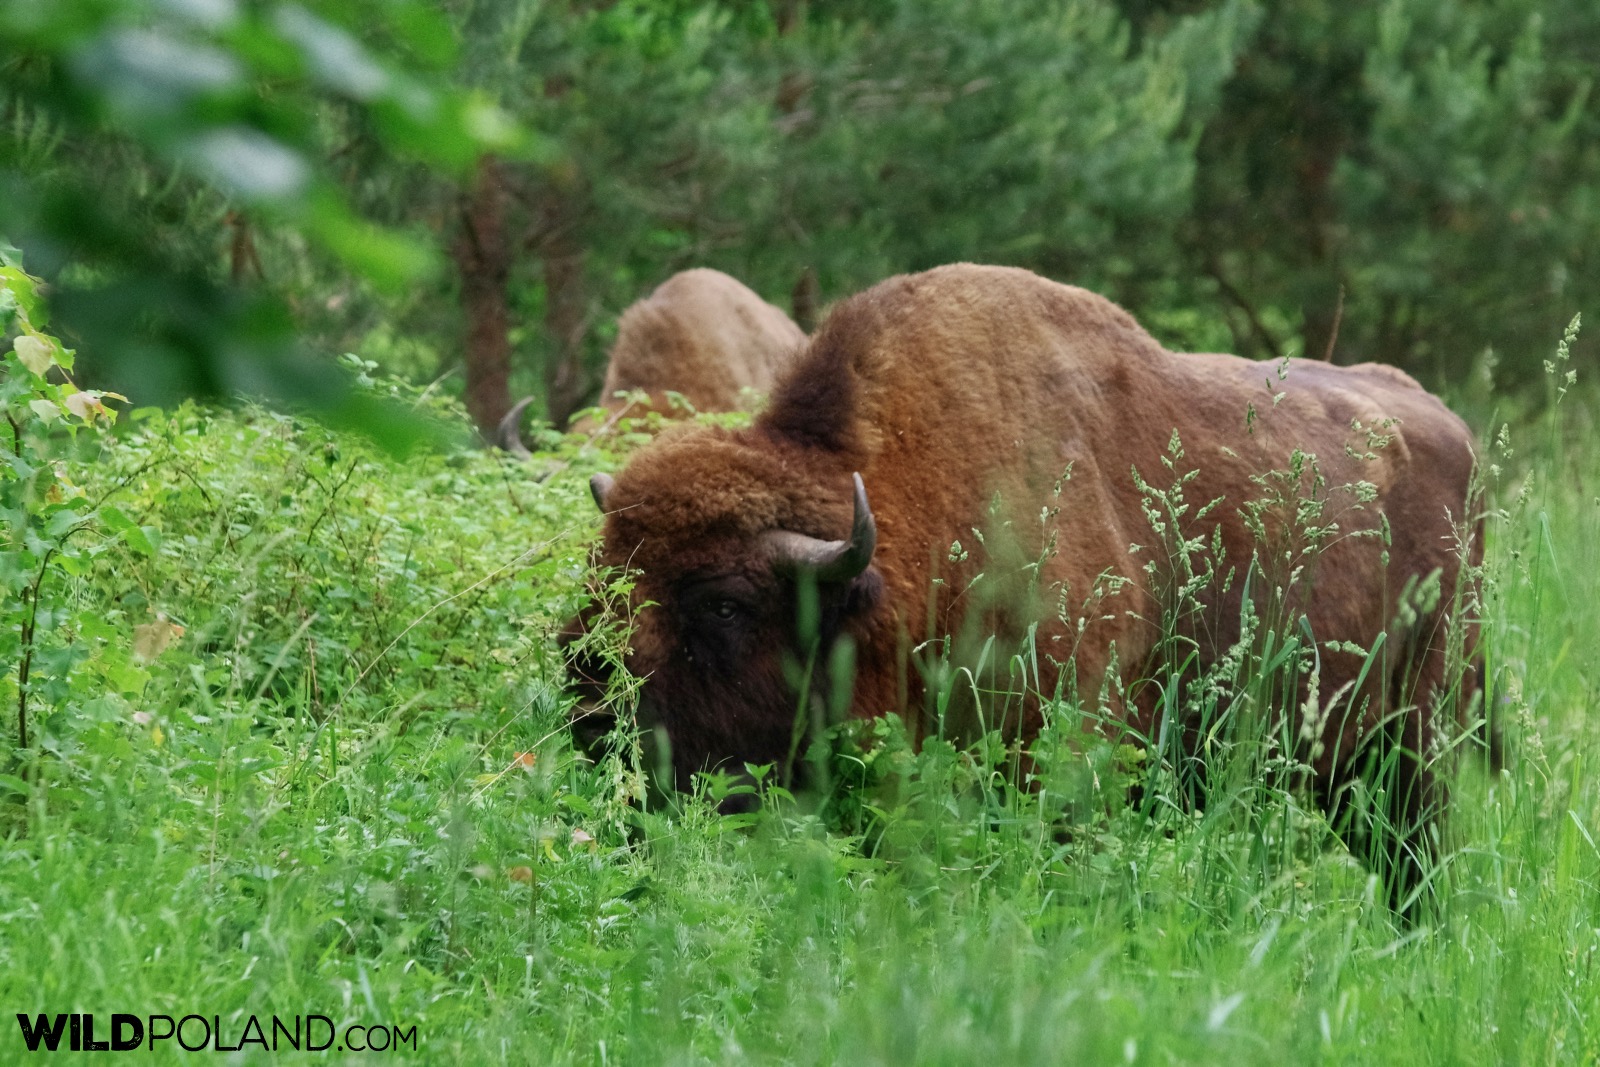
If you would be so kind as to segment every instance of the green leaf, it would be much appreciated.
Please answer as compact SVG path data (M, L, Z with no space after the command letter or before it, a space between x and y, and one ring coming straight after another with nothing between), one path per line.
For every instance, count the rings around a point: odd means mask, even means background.
M303 155L272 137L246 126L232 126L207 131L191 140L179 155L194 164L220 187L247 201L286 202L300 195L311 181L312 168Z
M47 321L47 311L37 292L35 280L21 269L19 265L0 266L0 287L11 292L15 297L29 324L36 328L43 327ZM3 250L0 250L0 262L4 262Z
M136 697L142 694L150 678L149 672L135 664L124 662L107 662L102 669L103 678L114 687L115 691L123 695Z
M53 513L45 526L46 535L52 537L61 537L84 520L82 515L70 509L64 509Z
M155 555L155 547L151 542L145 530L137 524L118 508L110 505L101 506L99 514L106 527L121 538L132 550L147 557Z
M382 290L393 293L423 282L438 272L440 265L429 243L373 224L357 217L329 191L317 196L307 228L311 235L327 249Z
M370 101L387 92L391 81L390 74L353 35L298 6L284 6L275 11L274 22L277 30L298 46L311 73L324 85L355 100Z

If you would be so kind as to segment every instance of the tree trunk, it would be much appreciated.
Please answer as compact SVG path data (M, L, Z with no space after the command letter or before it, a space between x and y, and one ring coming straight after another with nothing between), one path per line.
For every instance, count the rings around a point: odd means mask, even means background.
M241 212L229 210L223 219L230 231L229 251L230 275L233 285L242 286L248 281L251 274L259 281L264 279L264 272L250 223Z
M461 305L464 319L465 403L485 440L494 441L498 425L510 407L509 380L511 357L508 284L512 255L506 227L506 199L500 163L490 155L480 158L471 188L461 200L461 227L450 248L459 275Z
M1331 184L1333 173L1344 151L1347 138L1344 128L1330 121L1310 127L1315 135L1302 140L1300 158L1295 169L1302 216L1303 239L1301 251L1305 261L1301 303L1302 319L1302 356L1313 359L1332 359L1343 309L1344 293L1330 237L1337 215Z
M589 324L585 280L585 251L577 240L567 198L559 190L545 189L545 236L541 250L546 297L545 328L552 347L545 366L546 415L555 427L564 428L571 417L586 402L589 385L583 363L583 341Z

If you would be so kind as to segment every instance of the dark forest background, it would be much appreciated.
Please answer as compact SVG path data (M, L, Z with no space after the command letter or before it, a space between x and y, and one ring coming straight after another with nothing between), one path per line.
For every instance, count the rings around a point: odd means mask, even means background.
M462 396L480 425L495 423L516 395L535 393L556 422L593 400L618 313L677 269L709 265L732 273L808 325L831 302L892 274L959 260L1015 264L1113 297L1174 349L1390 361L1439 388L1471 379L1514 391L1533 382L1555 334L1595 294L1600 276L1600 107L1592 82L1600 41L1600 9L1586 0L1394 0L1366 5L1319 0L774 0L764 3L329 0L307 6L208 0L13 0L0 6L0 230L49 284L58 325L86 380L153 402L179 394L337 390L332 358L346 351Z

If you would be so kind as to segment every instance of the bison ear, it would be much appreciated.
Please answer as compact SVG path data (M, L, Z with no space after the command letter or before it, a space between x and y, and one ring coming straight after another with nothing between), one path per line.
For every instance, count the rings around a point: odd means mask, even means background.
M599 509L603 514L608 510L606 501L613 491L615 486L615 480L611 475L601 472L593 475L589 482L591 496Z

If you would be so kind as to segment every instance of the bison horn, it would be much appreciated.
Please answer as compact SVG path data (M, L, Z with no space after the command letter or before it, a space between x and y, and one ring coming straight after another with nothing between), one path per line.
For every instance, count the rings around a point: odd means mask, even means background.
M871 562L876 545L876 526L860 474L856 472L853 476L853 500L854 512L851 536L848 541L831 541L783 530L770 531L765 536L768 548L775 565L784 570L806 569L813 572L819 582L847 581L861 574Z
M599 510L603 513L607 511L606 499L611 495L615 485L615 480L611 475L601 472L593 475L589 483L591 495Z
M497 442L502 449L521 459L531 459L531 453L521 440L520 425L523 414L534 401L535 397L529 396L517 402L499 423L497 433Z

